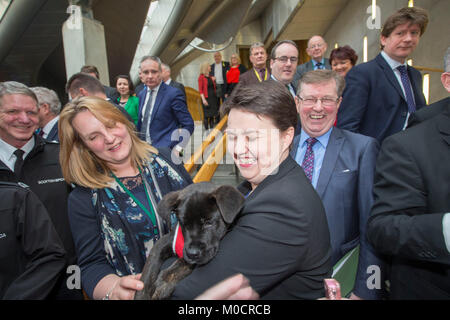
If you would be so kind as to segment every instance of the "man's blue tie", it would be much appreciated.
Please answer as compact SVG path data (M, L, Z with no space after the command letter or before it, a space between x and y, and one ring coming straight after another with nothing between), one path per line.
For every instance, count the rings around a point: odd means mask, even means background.
M150 118L152 99L152 94L153 90L151 89L149 89L147 93L149 96L145 109L144 113L144 117L142 123L141 130L141 134L144 140L146 139L146 136L149 129L150 123Z
M317 62L316 65L316 70L320 70L323 69L323 64L321 62Z
M413 93L411 89L411 85L405 65L401 65L396 68L400 71L401 79L405 93L409 113L412 113L416 111L416 107L413 96Z
M314 145L318 140L315 138L309 138L305 141L307 142L307 147L303 161L301 165L306 175L310 182L312 181L312 177L314 168L314 154L313 149L312 149Z

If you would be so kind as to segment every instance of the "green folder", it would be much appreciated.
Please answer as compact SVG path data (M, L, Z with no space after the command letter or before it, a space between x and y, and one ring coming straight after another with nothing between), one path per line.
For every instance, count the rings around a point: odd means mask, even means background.
M358 265L359 255L359 245L354 248L355 249L350 250L347 254L338 261L333 268L333 273L332 278L336 279L339 282L341 290L341 296L346 297L352 292L355 282L356 274Z

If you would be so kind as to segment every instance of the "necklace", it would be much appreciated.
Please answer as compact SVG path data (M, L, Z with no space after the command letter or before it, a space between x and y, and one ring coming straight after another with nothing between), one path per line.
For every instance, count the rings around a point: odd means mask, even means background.
M158 229L156 219L156 215L154 209L150 200L149 191L146 186L145 180L141 170L139 166L139 172L141 176L142 180L142 182L146 196L150 209L150 211L144 206L120 180L113 172L112 174L113 176L116 181L122 188L135 202L147 215L150 219L153 225L154 229L154 234L158 236Z

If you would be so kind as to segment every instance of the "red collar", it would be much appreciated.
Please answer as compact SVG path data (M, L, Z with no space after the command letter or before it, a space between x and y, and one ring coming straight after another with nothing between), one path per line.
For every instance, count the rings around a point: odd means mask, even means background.
M173 253L177 255L179 258L183 258L184 240L184 239L180 225L177 223L173 240L172 249L173 249Z

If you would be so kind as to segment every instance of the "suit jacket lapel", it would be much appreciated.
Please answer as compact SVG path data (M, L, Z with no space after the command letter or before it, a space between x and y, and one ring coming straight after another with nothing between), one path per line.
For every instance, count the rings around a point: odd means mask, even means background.
M330 179L336 165L337 160L343 144L345 139L341 132L338 128L334 127L331 133L326 150L320 172L320 175L317 183L316 190L320 197L322 198Z
M152 110L150 123L152 123L155 117L155 116L159 109L161 105L161 103L164 97L167 85L166 84L162 82L158 90L154 106L153 105L153 110Z
M442 138L446 141L449 146L450 144L450 105L449 103L442 113L436 117L439 117L437 125L438 129L441 134Z
M143 107L144 105L147 92L147 86L144 85L140 92L138 93L139 103L138 114L138 118L137 131L139 132L141 128L142 122L142 115Z
M421 86L422 84L421 77L419 78L415 77L415 75L412 71L412 67L408 66L407 69L409 77L413 90L414 97L415 101L417 107L419 107L426 104L426 101L424 101L424 97L422 93L422 89Z
M50 131L47 137L47 140L55 140L57 138L58 122L56 122Z
M376 58L376 61L382 69L386 77L399 94L403 99L406 103L406 99L398 81L394 73L394 72L389 65L385 60L380 53Z
M294 138L292 145L292 147L290 153L291 157L295 160L296 155L298 148L298 147L300 140L300 134L297 134Z
M252 68L251 71L251 76L254 80L252 81L256 82L254 83L259 82L259 80L256 74L258 71L254 68Z

